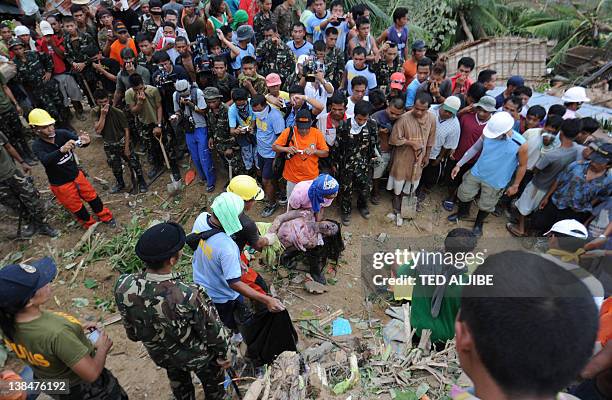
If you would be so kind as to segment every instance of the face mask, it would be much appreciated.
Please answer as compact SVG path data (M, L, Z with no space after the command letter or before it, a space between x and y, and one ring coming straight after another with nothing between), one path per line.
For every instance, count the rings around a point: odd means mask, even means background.
M246 112L247 110L248 105L246 104L242 106L238 106L237 104L237 109L242 112Z
M356 135L360 133L363 128L367 123L367 122L361 125L358 124L354 118L351 121L351 125L350 134L352 135Z
M158 10L154 11L152 10L149 12L153 15L162 15L162 11L156 11Z
M254 113L255 117L259 120L263 120L267 117L269 110L268 106L266 106L263 111L257 112L254 111Z

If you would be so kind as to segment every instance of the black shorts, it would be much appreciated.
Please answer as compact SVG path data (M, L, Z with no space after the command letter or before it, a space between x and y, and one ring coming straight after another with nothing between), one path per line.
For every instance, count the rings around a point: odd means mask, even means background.
M274 158L265 158L258 154L259 165L259 169L260 169L262 174L262 178L266 180L269 180L273 178L273 166Z

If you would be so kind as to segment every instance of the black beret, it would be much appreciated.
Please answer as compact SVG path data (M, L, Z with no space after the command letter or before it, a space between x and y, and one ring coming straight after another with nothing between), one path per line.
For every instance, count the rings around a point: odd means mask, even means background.
M185 243L186 237L184 230L179 224L172 222L168 222L155 225L146 230L139 239L135 247L135 251L138 257L144 262L155 263L163 262L169 259L182 249Z

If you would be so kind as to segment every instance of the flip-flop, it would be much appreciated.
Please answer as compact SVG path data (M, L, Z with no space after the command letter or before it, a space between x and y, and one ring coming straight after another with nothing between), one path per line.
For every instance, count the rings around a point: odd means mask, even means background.
M525 233L522 233L522 234L518 232L514 224L510 223L507 223L506 225L506 229L515 237L526 237L529 236Z
M448 200L444 200L442 204L443 208L447 211L453 211L454 207L454 202Z

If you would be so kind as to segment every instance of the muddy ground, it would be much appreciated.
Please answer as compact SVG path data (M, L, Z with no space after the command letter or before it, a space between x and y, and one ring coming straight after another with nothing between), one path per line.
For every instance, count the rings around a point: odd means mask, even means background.
M337 281L326 294L310 295L298 284L281 285L277 290L293 316L297 317L307 309L323 317L338 309L343 309L346 316L364 316L364 291L361 281L361 240L363 235L376 237L383 232L391 236L405 237L406 246L410 245L410 239L430 235L444 235L458 224L446 222L447 212L441 208L441 200L446 188L439 188L428 197L414 222L405 222L403 227L397 227L384 217L391 209L391 197L386 193L380 205L371 207L371 219L365 220L354 210L351 226L343 229L347 238L347 248L335 276ZM102 138L92 136L92 145L77 151L82 167L89 175L104 202L110 207L119 225L116 231L102 225L98 231L107 236L115 235L135 215L141 215L144 209L149 209L148 216L138 221L145 226L148 219L163 219L169 215L174 218L181 210L192 207L193 213L183 215L186 230L190 230L200 208L215 195L205 194L205 186L193 182L167 209L160 206L167 197L166 184L170 182L170 174L163 174L151 187L149 193L132 196L124 193L112 195L107 190L115 182L102 149ZM47 304L48 308L68 312L84 320L103 320L113 313L114 307L97 309L95 305L112 299L112 288L119 274L103 261L89 265L79 273L73 283L74 269L66 270L60 258L58 267L59 275L53 284L54 300ZM142 345L128 340L120 322L107 327L107 331L115 344L107 360L107 367L112 370L132 399L168 399L172 398L165 372L153 365ZM3 211L0 223L0 260L17 251L24 253L21 261L52 254L59 255L71 249L85 233L65 211L56 206L50 206L49 217L52 225L61 230L61 236L53 239L43 236L36 236L26 241L9 240L7 236L16 230L18 216ZM514 241L504 227L506 219L490 216L485 226L485 237ZM33 170L33 175L44 200L54 203L42 167L39 163ZM217 194L227 181L227 172L217 169L218 181ZM83 123L75 121L75 127L93 133L93 123L89 120ZM74 305L73 298L88 298L89 305L81 308ZM260 203L249 214L257 220L264 220L258 215L264 207ZM326 215L339 220L339 211L335 203ZM89 277L98 283L97 288L89 289L83 284ZM383 309L376 305L373 313L384 318ZM262 271L271 282L273 277L269 271ZM470 227L471 223L461 221L460 226ZM301 340L301 346L307 346L309 339ZM100 178L108 182L108 186L93 178ZM186 167L189 162L186 158L182 163Z

